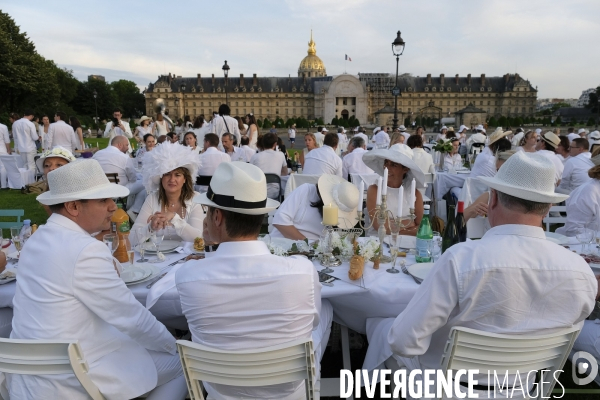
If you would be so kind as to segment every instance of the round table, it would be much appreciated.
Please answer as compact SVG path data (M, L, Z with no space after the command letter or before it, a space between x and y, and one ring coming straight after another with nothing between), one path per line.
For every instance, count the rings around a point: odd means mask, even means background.
M461 173L451 174L447 172L436 172L435 179L433 184L434 192L436 199L440 199L453 187L463 187L466 178L470 177L470 173Z

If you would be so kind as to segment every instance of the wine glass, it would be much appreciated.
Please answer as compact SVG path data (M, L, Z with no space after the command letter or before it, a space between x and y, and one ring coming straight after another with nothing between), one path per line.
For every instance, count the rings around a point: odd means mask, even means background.
M400 273L395 267L395 265L398 253L398 236L400 228L399 224L398 224L394 218L390 218L390 228L391 232L390 237L390 254L392 258L392 268L387 269L386 272L394 274Z
M108 247L112 255L116 251L119 245L119 238L117 234L107 234L103 236L103 243Z
M17 258L21 257L20 256L20 252L22 248L23 243L21 239L20 232L20 227L10 227L11 237L12 241L17 251Z
M141 256L142 257L136 261L139 263L144 263L149 261L144 257L145 249L145 244L149 238L149 233L148 229L145 225L144 227L139 227L134 230L134 234L138 245L138 250Z
M593 230L586 228L582 228L576 235L577 240L581 243L582 247L582 253L586 255L590 244L594 238L595 234Z
M153 244L155 248L156 253L156 257L149 260L149 262L154 263L161 263L163 260L160 259L158 255L159 251L159 246L162 242L164 238L164 233L165 235L164 229L159 229L155 230L150 227L149 228L150 236L150 240Z
M433 231L433 235L432 239L430 243L431 247L431 251L432 261L435 262L441 253L442 245L442 238L439 232L435 231Z
M130 267L132 267L134 264L134 256L135 258L133 247L131 244L132 243L128 240L125 240L125 246L127 253Z

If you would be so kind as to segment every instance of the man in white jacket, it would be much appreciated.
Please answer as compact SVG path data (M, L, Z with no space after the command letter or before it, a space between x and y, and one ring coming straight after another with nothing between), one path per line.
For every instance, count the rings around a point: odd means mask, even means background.
M48 220L27 242L22 251L19 263L19 277L13 302L14 308L12 339L64 340L77 339L89 368L89 377L106 399L131 399L152 391L146 399L184 399L187 392L174 338L160 322L135 298L118 274L110 250L91 235L109 228L112 214L117 210L112 198L128 196L129 190L123 186L110 184L98 162L94 160L84 160L68 164L48 174L49 191L37 197L40 203L49 206L53 213ZM7 374L10 399L88 399L89 397L74 374L44 375Z

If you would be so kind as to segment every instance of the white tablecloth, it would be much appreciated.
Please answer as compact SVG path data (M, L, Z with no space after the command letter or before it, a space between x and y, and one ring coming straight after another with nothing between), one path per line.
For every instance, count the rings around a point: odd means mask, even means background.
M434 195L436 199L440 199L453 187L458 187L462 188L464 182L471 174L452 174L445 172L437 172L435 176L434 184Z

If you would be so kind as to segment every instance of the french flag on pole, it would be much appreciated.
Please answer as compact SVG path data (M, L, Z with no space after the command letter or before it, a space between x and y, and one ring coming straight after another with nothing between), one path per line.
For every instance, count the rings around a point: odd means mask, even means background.
M345 60L350 61L352 61L350 57L346 54L345 55Z

